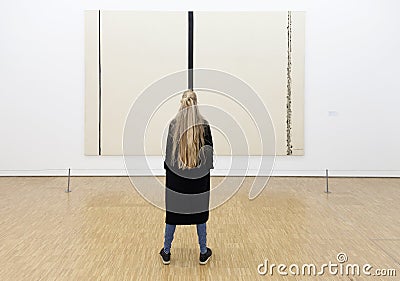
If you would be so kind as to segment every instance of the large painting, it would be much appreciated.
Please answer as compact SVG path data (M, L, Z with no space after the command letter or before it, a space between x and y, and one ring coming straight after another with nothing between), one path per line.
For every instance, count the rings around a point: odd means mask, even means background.
M228 73L247 83L257 93L270 115L264 118L272 120L275 137L275 155L304 155L304 51L305 13L289 11L265 12L209 12L117 11L85 11L85 155L122 155L124 127L132 104L147 87L156 81L170 74L189 69L213 69ZM206 104L218 107L235 117L246 136L249 146L248 155L268 155L272 153L261 150L257 133L257 127L245 109L227 95L222 95L206 89L196 89L196 72L188 83L187 88L192 88L197 92L199 104ZM167 124L178 112L180 95L171 95L169 99L163 101L158 108L154 108L154 114L149 122L145 137L146 155L164 155L163 145ZM228 140L224 134L224 128L212 128L215 155L232 155Z

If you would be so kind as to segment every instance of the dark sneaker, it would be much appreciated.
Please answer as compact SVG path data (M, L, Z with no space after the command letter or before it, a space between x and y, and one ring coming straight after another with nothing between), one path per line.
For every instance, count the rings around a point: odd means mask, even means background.
M170 263L170 259L171 253L165 253L164 248L162 248L159 254L160 254L163 264L167 265L168 264Z
M200 252L200 257L199 262L202 266L203 265L207 264L208 261L211 257L212 253L211 249L207 247L207 252L205 254L201 254Z

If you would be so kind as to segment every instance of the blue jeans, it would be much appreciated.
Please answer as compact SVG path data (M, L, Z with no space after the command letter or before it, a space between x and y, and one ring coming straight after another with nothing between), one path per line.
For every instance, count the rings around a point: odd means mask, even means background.
M176 230L176 225L174 225L166 224L165 230L164 241L164 252L169 253L174 236L175 228ZM206 253L207 249L206 248L206 223L202 223L204 224L197 224L197 230L198 240L200 247L200 251L202 254Z

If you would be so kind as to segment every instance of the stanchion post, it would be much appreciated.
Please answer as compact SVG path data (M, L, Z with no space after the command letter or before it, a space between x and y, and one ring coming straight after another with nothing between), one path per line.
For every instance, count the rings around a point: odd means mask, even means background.
M69 193L71 192L70 187L70 174L71 170L69 167L68 172L68 181L67 190L64 192Z
M329 176L328 169L326 169L326 188L325 193L332 193L329 191L329 187L328 182Z

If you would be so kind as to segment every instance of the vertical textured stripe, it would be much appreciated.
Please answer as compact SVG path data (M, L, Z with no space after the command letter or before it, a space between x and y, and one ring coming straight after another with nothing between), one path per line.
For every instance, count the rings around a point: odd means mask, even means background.
M292 155L291 134L291 128L292 130L291 123L292 109L291 109L292 87L292 79L291 75L292 67L292 41L291 43L292 37L292 24L291 11L288 11L287 28L287 97L286 95L287 101L286 107L287 109L286 117L287 131L287 141L286 139L287 147L287 155Z

